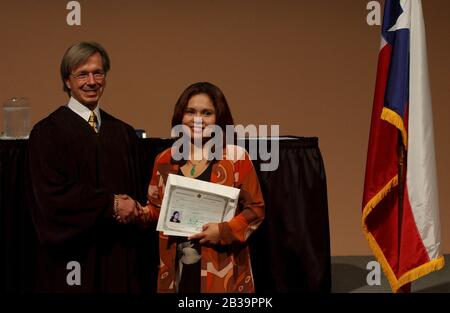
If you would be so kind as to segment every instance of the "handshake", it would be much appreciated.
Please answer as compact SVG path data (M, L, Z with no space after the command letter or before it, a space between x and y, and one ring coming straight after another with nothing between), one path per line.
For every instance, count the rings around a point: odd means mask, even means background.
M138 222L144 213L144 209L139 202L133 199L127 195L120 194L118 195L114 195L114 217L117 222L123 224L134 223Z

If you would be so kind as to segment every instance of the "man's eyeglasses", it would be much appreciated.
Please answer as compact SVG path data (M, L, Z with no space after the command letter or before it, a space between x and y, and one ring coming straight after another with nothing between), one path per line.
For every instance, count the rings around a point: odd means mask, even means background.
M87 81L92 73L94 80L99 81L104 79L105 77L105 73L102 71L97 71L95 72L81 72L76 74L72 74L70 75L79 81Z

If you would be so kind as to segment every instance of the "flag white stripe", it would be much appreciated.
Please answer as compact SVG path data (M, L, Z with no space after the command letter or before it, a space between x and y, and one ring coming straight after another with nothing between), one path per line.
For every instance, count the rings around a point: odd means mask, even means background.
M431 260L437 258L440 254L440 234L439 211L437 181L434 144L432 111L431 106L431 98L429 84L424 24L421 4L420 0L411 0L410 56L409 111L408 138L407 177L407 184L409 199L417 228Z

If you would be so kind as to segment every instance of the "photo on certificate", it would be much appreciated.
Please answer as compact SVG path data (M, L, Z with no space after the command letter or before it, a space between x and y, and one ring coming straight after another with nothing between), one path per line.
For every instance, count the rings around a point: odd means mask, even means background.
M181 223L181 217L182 211L180 210L172 210L171 215L170 222L173 223Z
M187 236L198 233L202 231L202 226L211 222L218 223L229 220L234 216L238 201L239 189L194 179L172 174L169 174L165 189L163 202L161 208L157 226L157 231L162 231L165 235L178 236Z

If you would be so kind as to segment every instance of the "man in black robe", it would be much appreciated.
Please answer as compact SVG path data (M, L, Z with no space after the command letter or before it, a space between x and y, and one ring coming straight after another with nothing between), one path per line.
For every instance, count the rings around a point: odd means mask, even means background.
M138 250L137 243L142 242L139 228L133 223L140 210L133 199L142 200L143 191L139 190L139 173L137 158L137 137L133 128L99 108L99 100L102 95L110 65L107 53L99 44L82 42L69 48L62 59L61 74L64 89L70 97L68 104L59 108L34 126L29 139L29 165L31 185L30 199L33 219L40 243L38 257L36 288L37 292L139 292L143 290L140 281L148 279L139 269L137 256Z

